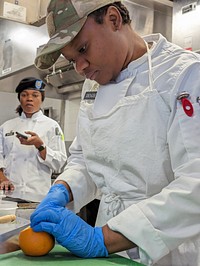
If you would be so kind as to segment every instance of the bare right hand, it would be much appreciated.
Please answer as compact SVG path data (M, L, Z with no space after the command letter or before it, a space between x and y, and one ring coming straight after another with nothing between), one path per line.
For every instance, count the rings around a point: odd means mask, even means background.
M2 190L9 191L9 190L13 191L15 187L14 186L12 182L8 180L4 181L3 180L0 184L0 189Z
M14 186L10 180L5 176L2 169L0 169L0 190L4 190L7 191L11 190L12 191L14 190Z

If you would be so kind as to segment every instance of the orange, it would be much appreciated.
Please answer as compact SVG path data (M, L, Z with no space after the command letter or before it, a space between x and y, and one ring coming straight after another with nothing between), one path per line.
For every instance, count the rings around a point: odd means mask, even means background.
M48 254L55 244L55 240L53 236L45 232L34 232L32 228L29 226L20 232L19 237L19 245L22 250L26 255L31 256L42 256Z

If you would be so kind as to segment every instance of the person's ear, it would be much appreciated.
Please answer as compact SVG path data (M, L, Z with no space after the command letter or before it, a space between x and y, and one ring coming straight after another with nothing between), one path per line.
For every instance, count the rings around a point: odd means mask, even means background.
M112 6L110 6L107 11L106 16L108 20L111 24L111 28L112 27L114 31L116 31L120 29L121 29L122 23L122 17L119 11L116 7Z

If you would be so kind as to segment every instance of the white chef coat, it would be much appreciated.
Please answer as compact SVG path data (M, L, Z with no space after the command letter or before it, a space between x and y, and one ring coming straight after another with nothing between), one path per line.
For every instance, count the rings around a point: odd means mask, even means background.
M60 171L67 159L63 133L58 123L54 120L44 115L41 110L34 114L33 114L31 118L27 118L23 112L21 116L7 121L0 126L0 168L4 168L4 175L14 184L15 188L20 190L22 192L36 193L41 195L45 195L48 192L51 185L51 176L53 171L58 172ZM41 159L39 151L33 145L22 145L14 132L19 132L23 134L26 131L32 131L39 135L39 136L43 141L46 147L46 160Z
M155 34L144 38L148 42L154 42L149 62L147 54L129 64L127 68L120 73L116 81L104 86L99 86L95 101L82 100L77 125L77 136L70 149L71 156L63 174L57 178L67 181L72 190L74 198L74 207L76 211L95 197L97 190L101 190L102 196L97 221L97 225L104 225L107 221L110 228L121 233L139 246L141 262L147 265L194 266L200 265L200 246L199 242L200 228L200 148L199 144L200 130L200 105L196 100L200 93L200 59L199 55L183 50L179 47L170 43L160 34ZM188 91L195 112L191 118L185 113L180 102L176 98L182 91ZM94 82L86 81L83 88L85 91L92 90L97 86Z

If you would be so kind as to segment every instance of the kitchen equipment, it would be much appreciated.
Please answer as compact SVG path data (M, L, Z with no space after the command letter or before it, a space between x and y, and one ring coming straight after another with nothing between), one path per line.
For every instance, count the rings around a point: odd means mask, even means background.
M22 217L16 217L16 220L13 222L9 223L1 224L0 229L0 243L5 241L11 237L18 234L19 232L30 225L30 221L26 219L20 218Z
M23 192L16 188L14 191L10 191L4 192L4 197L3 195L2 200L17 202L37 202L37 203L41 201L44 197L44 195L38 194L37 193Z
M0 218L1 216L10 215L14 215L16 214L17 204L16 202L12 202L6 201L1 200L0 203Z
M18 217L25 218L23 219L29 220L31 215L37 206L44 197L44 195L38 194L37 193L23 192L17 188L13 191L4 191L4 194L0 196L3 198L0 201L1 202L3 203L4 202L15 204L17 204L16 215Z

